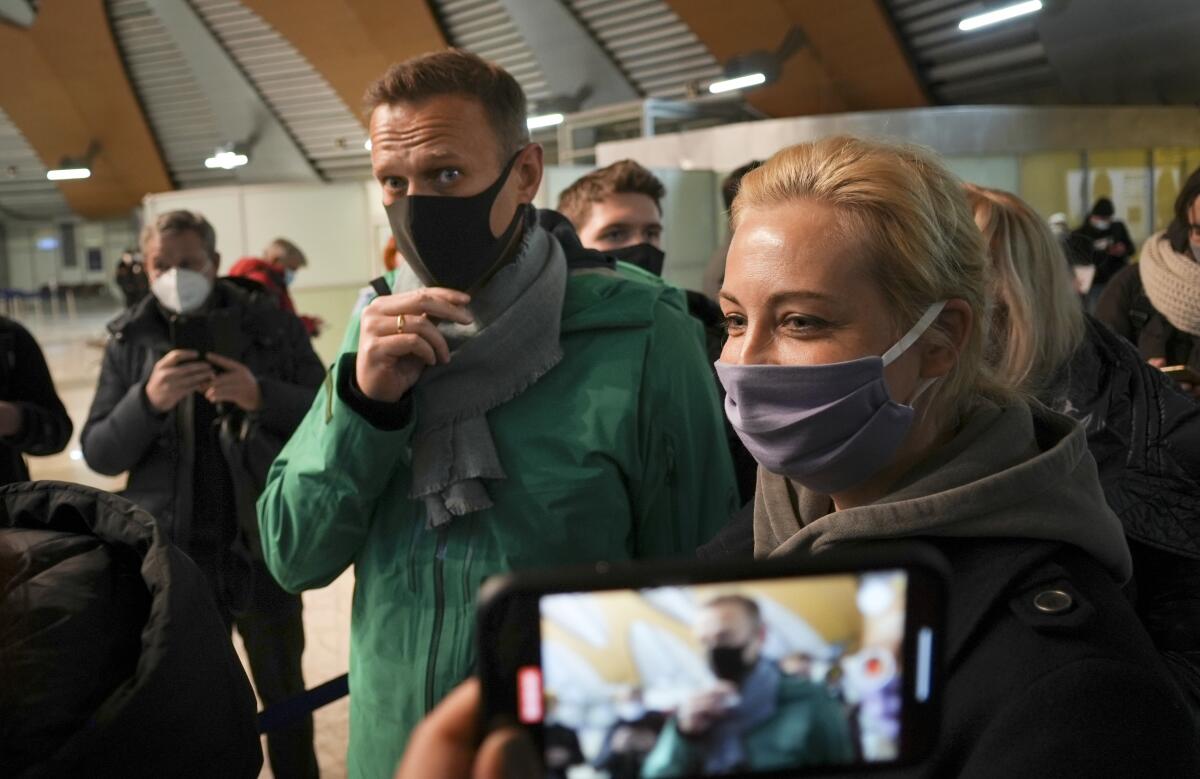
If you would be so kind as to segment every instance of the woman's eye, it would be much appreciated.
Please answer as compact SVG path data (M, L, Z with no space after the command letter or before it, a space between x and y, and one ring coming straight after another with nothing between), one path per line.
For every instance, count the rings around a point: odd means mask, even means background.
M790 330L801 331L810 331L822 328L828 324L828 323L816 317L799 315L792 315L784 318L783 325Z
M461 172L457 169L443 169L438 172L436 178L439 184L447 185L456 182L461 176Z
M741 330L745 328L745 318L737 314L732 314L724 317L720 324L727 333Z

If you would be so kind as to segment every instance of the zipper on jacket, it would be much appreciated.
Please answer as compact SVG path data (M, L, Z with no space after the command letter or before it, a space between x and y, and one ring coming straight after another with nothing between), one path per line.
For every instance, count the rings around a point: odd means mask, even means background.
M438 535L433 568L435 612L430 648L427 664L425 699L425 710L427 714L432 711L436 703L435 696L435 685L438 654L444 619L445 602L444 573L445 556L447 544L448 527L442 527L437 531Z

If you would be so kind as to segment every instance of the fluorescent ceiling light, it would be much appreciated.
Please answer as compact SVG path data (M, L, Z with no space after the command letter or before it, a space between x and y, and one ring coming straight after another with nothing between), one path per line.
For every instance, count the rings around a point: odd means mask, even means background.
M564 115L560 113L549 114L527 117L527 125L530 130L545 128L555 126L561 124L564 120Z
M1028 0L1024 2L1020 2L966 18L961 21L958 26L960 31L971 31L1039 11L1043 8L1042 0Z
M372 150L372 142L369 138L365 140L364 145L365 150L368 152Z
M230 170L247 164L249 160L247 155L228 150L221 150L205 160L205 167L211 169L220 168L226 170Z
M722 93L760 85L766 83L766 77L764 73L759 72L725 80L714 82L707 88L711 94L718 94Z
M52 181L71 180L86 179L90 177L92 171L87 167L76 167L74 168L61 168L48 170L46 174L46 178Z

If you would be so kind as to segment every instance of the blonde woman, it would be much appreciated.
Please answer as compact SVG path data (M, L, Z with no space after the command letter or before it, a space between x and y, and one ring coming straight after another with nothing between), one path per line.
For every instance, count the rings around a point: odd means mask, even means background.
M991 260L996 301L990 358L1003 377L1014 385L1022 385L1044 403L1079 420L1086 427L1088 446L1097 462L1107 501L1122 521L1134 560L1136 610L1197 713L1200 709L1200 406L1140 356L1135 346L1083 312L1073 292L1060 248L1052 232L1028 204L1010 193L967 184L965 189Z
M960 185L935 156L920 149L840 137L787 148L744 178L734 209L734 231L721 298L730 335L717 370L727 390L726 413L761 466L753 509L701 554L710 558L739 547L737 529L752 526L754 556L808 555L853 542L917 539L943 552L952 568L942 746L925 770L935 775L1195 776L1200 770L1187 708L1120 589L1131 576L1130 557L1120 522L1106 504L1083 430L1072 419L1028 402L988 364L989 274L983 241Z

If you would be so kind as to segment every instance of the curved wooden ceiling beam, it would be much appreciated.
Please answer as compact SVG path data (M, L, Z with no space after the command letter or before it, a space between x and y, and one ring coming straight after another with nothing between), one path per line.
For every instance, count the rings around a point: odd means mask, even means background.
M0 79L0 104L48 168L57 166L63 156L81 156L93 141L100 145L99 155L93 160L91 179L58 183L73 212L90 219L126 215L146 194L174 188L147 123L130 86L112 35L103 0L77 0L69 3L42 3L34 25L28 30L0 24L0 72L17 75Z
M757 0L751 14L743 4L717 0L667 0L668 5L683 19L720 62L756 50L774 50L793 24L804 30L810 44L786 61L778 82L746 93L747 102L770 116L777 117L922 106L930 104L887 15L878 0Z
M363 121L363 95L368 85L381 75L393 63L420 54L445 48L448 44L425 0L342 0L336 3L325 0L242 0L245 5L264 19L291 43L328 81L350 110Z

